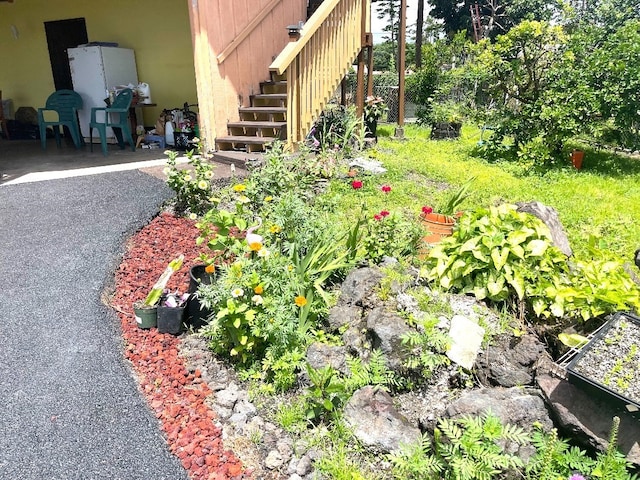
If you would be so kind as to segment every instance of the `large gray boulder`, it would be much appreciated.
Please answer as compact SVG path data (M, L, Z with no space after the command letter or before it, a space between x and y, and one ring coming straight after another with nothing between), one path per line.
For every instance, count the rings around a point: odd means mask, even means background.
M546 431L554 427L541 396L533 389L497 387L466 391L456 400L450 404L445 413L446 417L455 418L466 415L478 416L490 411L499 418L503 424L509 424L518 426L526 430L530 430L534 422L538 422Z
M412 331L403 318L380 307L372 310L366 317L366 326L372 339L372 348L381 350L388 362L389 368L396 370L402 369L405 362L409 357L410 353L408 348L402 343L402 337Z
M496 385L504 387L511 387L529 385L533 385L534 379L534 364L538 360L545 350L544 346L535 335L526 334L521 337L515 337L509 334L502 334L493 338L490 345L479 355L476 363L478 379L484 384Z
M361 268L354 270L348 274L341 287L341 292L339 300L339 304L344 305L349 305L365 307L370 307L375 300L374 290L384 276L382 272L376 268Z
M355 392L345 407L343 417L345 421L352 429L356 438L365 445L381 452L392 452L397 450L404 444L412 444L421 441L421 433L419 429L409 423L405 417L398 412L393 403L392 397L386 392L376 387L366 386Z
M537 217L545 223L550 230L553 244L563 252L569 258L572 254L572 250L568 238L560 221L557 211L553 208L536 201L532 202L522 202L517 204L517 209L519 212L523 212L531 214Z
M307 362L315 369L321 369L327 366L331 366L334 369L345 374L348 371L346 363L347 353L347 349L343 346L334 346L315 341L307 350Z

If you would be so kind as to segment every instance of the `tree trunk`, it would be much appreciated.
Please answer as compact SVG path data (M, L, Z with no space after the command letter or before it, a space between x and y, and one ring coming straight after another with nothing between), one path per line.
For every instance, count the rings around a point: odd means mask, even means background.
M424 12L424 0L418 0L418 6L416 26L415 53L415 57L416 69L420 69L422 65L421 51L423 42L423 34Z

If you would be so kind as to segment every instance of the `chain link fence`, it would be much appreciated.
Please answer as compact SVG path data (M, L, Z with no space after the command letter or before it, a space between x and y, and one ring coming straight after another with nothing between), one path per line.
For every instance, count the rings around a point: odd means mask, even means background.
M387 116L380 119L381 122L394 123L398 123L399 101L399 95L398 76L389 72L379 74L373 74L373 95L382 98L388 107L388 111ZM404 119L405 123L412 123L417 121L416 111L418 106L410 92L405 91L405 104ZM347 78L345 96L348 105L355 105L357 89L357 78L355 74L350 74ZM334 97L336 101L340 100L342 93L340 87ZM367 79L365 76L365 95L367 91Z

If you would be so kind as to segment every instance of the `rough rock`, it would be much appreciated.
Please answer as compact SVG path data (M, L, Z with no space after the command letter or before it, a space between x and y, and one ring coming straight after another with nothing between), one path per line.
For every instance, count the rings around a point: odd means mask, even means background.
M560 221L557 211L553 208L536 201L532 202L522 202L517 204L519 212L523 212L531 214L537 217L545 223L550 230L553 244L569 257L572 256L572 250L568 238Z
M534 378L534 364L544 352L544 346L535 335L527 334L519 338L508 334L503 334L494 337L490 345L479 355L476 363L478 379L484 384L497 385L504 387L510 387L528 385L532 385Z
M335 331L336 331L345 326L358 325L362 323L362 308L352 305L337 305L330 310L328 318L329 326Z
M535 390L518 388L503 388L497 387L466 391L446 409L445 416L455 418L465 415L471 415L475 416L490 411L499 418L504 424L508 423L529 430L534 422L540 423L545 430L550 430L553 425L541 396Z
M297 465L295 473L301 476L306 475L311 472L312 468L312 460L309 455L305 454L300 460Z
M449 359L467 370L471 370L475 363L479 351L481 347L485 331L483 327L461 315L455 315L451 320L449 335L451 339L451 343L449 348L446 353Z
M329 345L319 342L314 342L307 350L307 362L315 369L321 369L327 366L330 366L334 369L345 374L347 371L346 360L347 352L347 348L343 346L335 346Z
M342 339L349 352L355 355L357 355L364 359L368 358L368 356L371 350L371 344L366 335L366 329L363 324L362 326L351 326L342 334Z
M627 456L628 460L640 467L640 422L627 413L617 410L607 403L587 393L563 379L544 374L539 374L536 379L547 403L555 415L560 429L584 447L597 449L603 452L606 448L613 417L617 415L620 419L618 442L620 451Z
M355 392L345 407L343 417L345 421L353 430L355 435L363 444L383 452L389 452L397 450L403 444L408 444L420 441L421 434L419 429L409 424L406 418L399 413L394 406L392 397L386 392L371 386L366 386Z
M404 311L413 316L416 320L420 320L426 316L426 313L420 309L417 299L413 296L405 293L399 293L396 297L397 310Z
M341 305L355 305L364 307L371 306L371 302L374 296L373 291L383 277L382 273L378 268L367 268L354 269L348 274L341 288L341 293L339 301Z
M238 399L238 387L235 383L231 383L226 389L216 392L215 399L215 403L220 406L226 408L233 409L234 406Z
M283 457L278 450L271 450L267 455L265 461L265 465L268 469L272 470L277 469L283 465L284 461Z
M372 348L381 350L388 362L389 368L394 369L398 369L402 367L410 353L406 347L402 343L402 336L412 331L405 320L394 313L386 311L383 307L378 307L371 311L366 318L367 327L372 337Z

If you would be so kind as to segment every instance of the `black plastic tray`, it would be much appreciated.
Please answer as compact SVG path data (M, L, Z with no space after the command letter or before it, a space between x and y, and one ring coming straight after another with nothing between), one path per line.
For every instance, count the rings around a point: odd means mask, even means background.
M567 367L568 378L571 383L593 394L603 400L627 412L634 417L640 419L640 402L634 401L598 382L576 371L575 367L584 356L595 346L599 344L605 337L608 332L617 321L622 318L634 324L640 328L640 318L630 313L624 312L619 312L614 315L594 337L584 346Z

